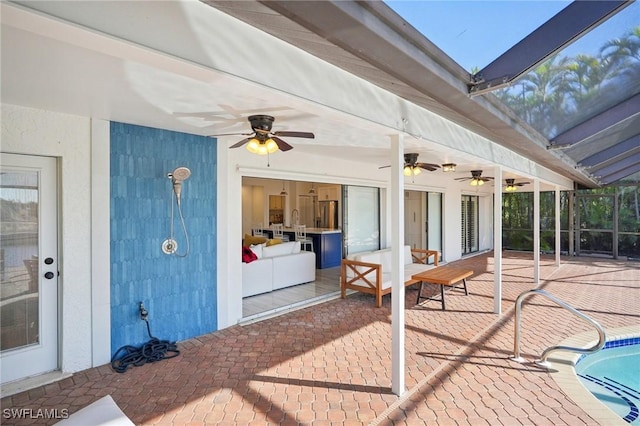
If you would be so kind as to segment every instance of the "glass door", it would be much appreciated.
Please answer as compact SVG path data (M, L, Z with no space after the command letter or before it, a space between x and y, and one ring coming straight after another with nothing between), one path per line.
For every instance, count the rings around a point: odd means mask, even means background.
M377 250L380 248L380 235L379 188L355 186L345 186L343 198L344 218L343 228L344 242L344 250L345 256L354 253Z
M463 255L479 251L478 239L478 211L479 199L477 196L463 195L461 203L461 249Z
M58 273L57 249L56 162L55 158L1 154L0 181L0 293L1 313L0 353L2 384L30 376L58 369L57 305L58 301L57 293Z

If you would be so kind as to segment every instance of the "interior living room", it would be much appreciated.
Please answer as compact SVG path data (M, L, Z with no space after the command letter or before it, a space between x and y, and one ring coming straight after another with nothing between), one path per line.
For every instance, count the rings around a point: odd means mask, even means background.
M269 315L339 297L340 261L349 254L380 248L379 197L379 189L329 183L244 177L242 183L242 214L243 246L259 253L258 259L247 262L243 258L243 321L249 321ZM260 263L263 251L261 247L279 240L286 243L296 241L295 229L296 225L305 225L308 238L314 242L299 250L313 252L316 256L313 262L315 273L313 281L291 281L286 287L280 284L273 287L256 285L255 280L267 281L266 273L251 272L258 269L257 264L247 265L256 261ZM442 192L407 190L404 195L405 243L413 248L430 249L442 253ZM356 230L349 227L349 222L358 224ZM369 215L370 220L362 221L363 215ZM299 257L296 267L300 267L303 262ZM280 225L282 234L277 234ZM364 223L371 225L365 229Z

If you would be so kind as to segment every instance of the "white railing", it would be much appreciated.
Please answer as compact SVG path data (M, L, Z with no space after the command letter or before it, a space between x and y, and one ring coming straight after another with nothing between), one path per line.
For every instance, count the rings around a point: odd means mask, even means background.
M520 355L520 333L522 302L527 297L536 294L544 296L595 327L598 333L599 337L598 343L594 346L590 348L581 348L565 346L552 346L544 350L539 360L535 363L544 367L548 367L547 359L550 353L554 351L562 350L585 354L596 352L600 350L606 343L606 335L604 330L600 324L588 316L547 292L539 289L533 289L521 293L516 300L514 344L514 355L513 360L519 362L524 362L524 360Z

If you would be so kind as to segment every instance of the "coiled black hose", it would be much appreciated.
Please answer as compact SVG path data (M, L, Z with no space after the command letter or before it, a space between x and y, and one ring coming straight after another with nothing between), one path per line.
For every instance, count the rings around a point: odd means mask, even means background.
M163 359L169 359L178 356L180 353L175 342L170 342L165 340L161 340L151 335L150 327L148 319L144 318L150 340L140 347L126 345L118 349L111 359L111 365L114 371L120 373L124 373L131 365L140 366L145 364L159 361Z

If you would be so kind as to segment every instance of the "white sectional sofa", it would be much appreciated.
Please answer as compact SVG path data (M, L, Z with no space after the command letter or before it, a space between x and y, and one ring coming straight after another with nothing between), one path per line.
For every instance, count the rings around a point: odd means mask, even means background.
M350 256L341 262L341 298L345 298L347 289L354 290L375 295L376 307L382 307L382 296L391 292L391 248L374 251L359 253ZM420 281L412 280L411 276L418 273L438 266L438 260L439 252L435 250L413 249L407 245L404 249L404 278L405 286L414 284ZM433 265L428 264L429 256L435 256Z
M257 255L258 259L251 262L242 264L242 296L246 297L316 280L316 267L315 253L301 250L300 242L294 241L268 246L261 244L251 246L251 250Z

